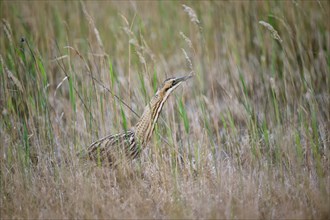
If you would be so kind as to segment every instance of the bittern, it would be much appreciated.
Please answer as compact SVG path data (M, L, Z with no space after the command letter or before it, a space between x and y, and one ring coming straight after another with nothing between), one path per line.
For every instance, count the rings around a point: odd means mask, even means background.
M183 77L166 79L151 99L150 103L145 108L141 117L133 128L121 133L107 136L101 139L96 141L89 146L87 150L89 159L96 161L103 164L116 165L120 160L127 159L133 159L138 157L142 151L147 145L151 138L156 124L164 104L172 92L183 82L190 78L192 76L187 76Z

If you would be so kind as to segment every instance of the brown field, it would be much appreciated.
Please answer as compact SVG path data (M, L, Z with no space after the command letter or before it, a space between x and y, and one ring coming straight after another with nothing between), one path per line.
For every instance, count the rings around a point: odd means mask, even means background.
M0 218L89 218L143 218L274 219L330 219L330 209L330 5L328 1L114 1L0 1L0 209ZM165 105L152 139L140 158L117 168L101 167L91 162L82 161L77 154L85 149L94 141L108 134L114 134L134 125L141 113L159 85L168 77L186 75L190 73L195 76L174 92Z

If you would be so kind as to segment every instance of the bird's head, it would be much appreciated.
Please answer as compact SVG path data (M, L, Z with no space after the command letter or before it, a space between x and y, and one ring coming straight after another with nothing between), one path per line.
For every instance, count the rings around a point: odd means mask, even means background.
M192 75L187 75L189 76L179 77L174 78L176 77L166 79L158 90L157 93L159 95L163 97L169 97L167 96L173 92L181 83L192 77Z

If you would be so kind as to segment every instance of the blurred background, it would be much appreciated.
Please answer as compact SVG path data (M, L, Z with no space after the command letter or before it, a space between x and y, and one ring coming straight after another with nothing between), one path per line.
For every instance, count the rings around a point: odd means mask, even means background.
M0 1L0 103L1 217L6 218L280 218L329 218L330 165L329 161L330 95L329 77L330 57L330 8L329 1L69 1ZM108 134L114 134L133 126L154 93L165 79L190 74L194 77L177 89L165 105L151 142L135 166L122 170L115 170L82 163L76 155L94 141Z

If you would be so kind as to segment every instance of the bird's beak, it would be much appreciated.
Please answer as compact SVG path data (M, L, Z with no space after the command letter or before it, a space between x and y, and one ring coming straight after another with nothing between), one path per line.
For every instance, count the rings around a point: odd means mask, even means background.
M192 75L187 75L189 76L180 77L175 79L175 84L177 84L181 82L185 81L192 77Z

